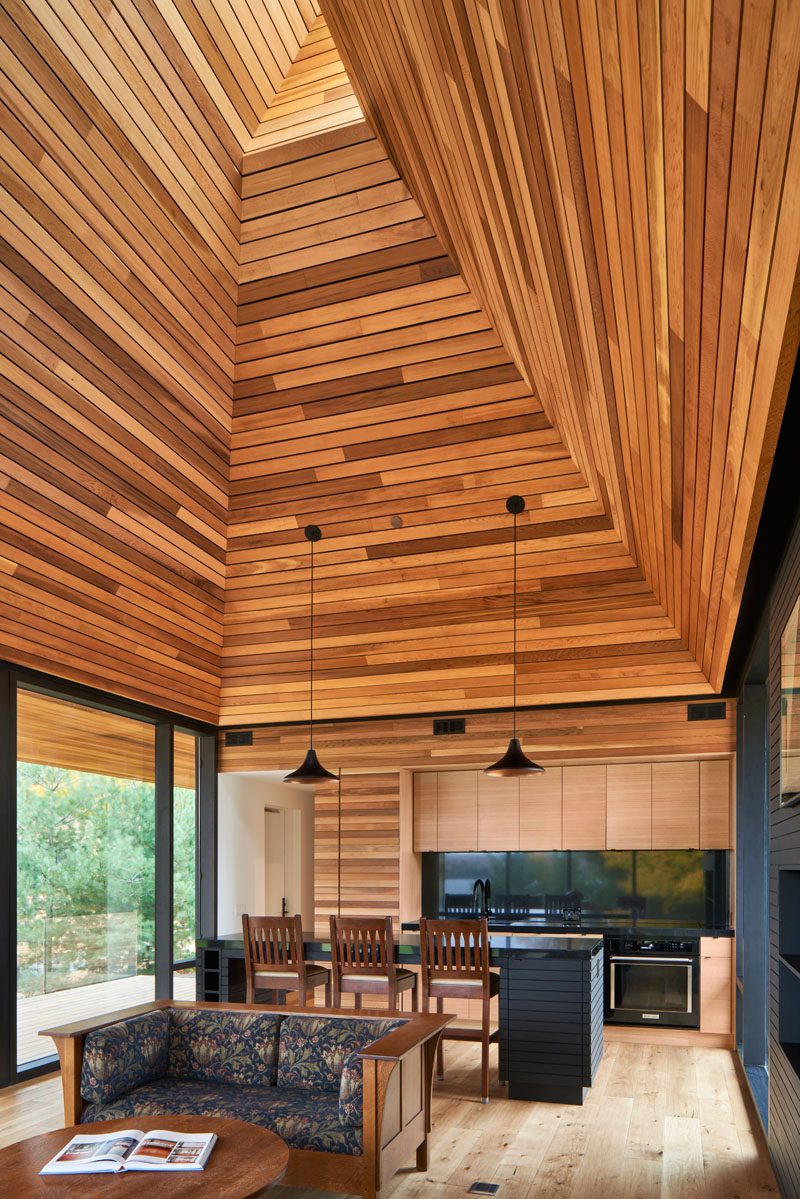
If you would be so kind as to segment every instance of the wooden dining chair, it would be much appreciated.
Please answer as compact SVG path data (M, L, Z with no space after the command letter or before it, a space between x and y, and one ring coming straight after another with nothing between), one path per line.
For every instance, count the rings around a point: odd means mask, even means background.
M325 990L325 1007L331 1007L331 977L328 968L305 962L303 954L303 933L301 915L289 917L250 916L245 913L242 918L246 977L246 1003L256 1003L255 995L257 987L284 992L298 991L299 1006L306 1006L309 992L324 984Z
M422 1011L430 1012L430 999L436 999L438 1012L443 1012L445 999L479 999L482 1004L481 1028L448 1025L437 1050L437 1075L442 1080L444 1073L443 1038L481 1042L481 1094L483 1103L488 1103L489 1045L499 1040L499 1030L490 1031L490 999L499 993L499 976L489 970L490 951L488 925L486 918L461 920L421 918L420 923L420 940L422 995Z
M418 1011L417 986L417 975L412 971L398 967L395 960L394 941L391 917L381 918L348 918L331 915L330 920L331 952L334 1008L340 1006L342 993L354 993L355 1008L361 1008L361 997L363 993L387 995L389 1011L398 1011L398 996L410 989L412 1011Z

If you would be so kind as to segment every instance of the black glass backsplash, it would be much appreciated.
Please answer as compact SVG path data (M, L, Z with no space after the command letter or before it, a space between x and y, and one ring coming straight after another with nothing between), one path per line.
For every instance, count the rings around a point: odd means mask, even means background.
M556 913L565 907L580 907L583 919L658 922L724 929L728 922L728 851L676 850L574 851L423 854L422 902L424 916L471 914L474 881L488 878L491 883L491 915L517 919Z

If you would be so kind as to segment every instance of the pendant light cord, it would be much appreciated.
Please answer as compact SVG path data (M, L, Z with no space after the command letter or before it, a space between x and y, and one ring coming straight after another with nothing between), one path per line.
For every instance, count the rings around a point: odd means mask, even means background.
M513 539L513 737L517 738L517 515L515 511L514 516Z
M310 540L311 549L310 568L310 650L309 673L310 683L309 687L310 699L309 730L309 746L313 749L313 721L314 699L314 540Z

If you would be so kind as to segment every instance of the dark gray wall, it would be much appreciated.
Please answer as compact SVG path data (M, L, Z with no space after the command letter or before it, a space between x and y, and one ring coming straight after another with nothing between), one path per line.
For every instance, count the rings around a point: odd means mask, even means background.
M781 633L800 592L800 523L795 529L770 599L769 612L770 655L769 690L770 895L769 1029L770 1094L769 1099L769 1146L783 1195L788 1199L800 1199L800 1078L780 1046L779 1037L778 884L780 868L800 869L800 806L781 809L779 801L780 775L780 647ZM800 911L793 918L800 920Z

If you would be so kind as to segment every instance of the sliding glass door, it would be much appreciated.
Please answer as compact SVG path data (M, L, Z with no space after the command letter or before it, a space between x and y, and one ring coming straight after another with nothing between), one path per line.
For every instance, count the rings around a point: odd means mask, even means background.
M154 999L155 759L155 725L19 687L17 699L17 1061L20 1068L52 1053L52 1044L38 1036L38 1029L99 1014Z
M197 783L198 738L194 733L176 730L174 734L173 819L173 998L194 1000L196 996L195 961L195 947L197 904L197 813L198 806Z

